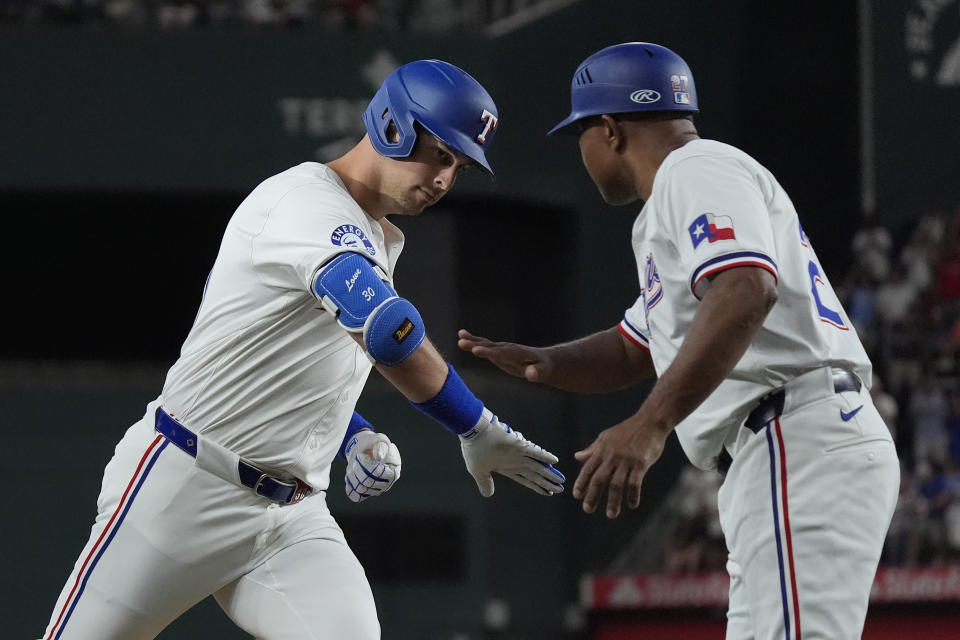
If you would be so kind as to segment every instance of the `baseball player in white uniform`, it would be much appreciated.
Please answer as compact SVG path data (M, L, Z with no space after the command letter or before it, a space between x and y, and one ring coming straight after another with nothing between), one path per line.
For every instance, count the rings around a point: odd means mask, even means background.
M618 516L624 496L630 508L638 506L643 475L661 454L667 435L674 430L691 463L726 474L718 496L720 517L729 552L730 591L727 639L860 638L871 586L898 492L899 466L893 442L869 395L871 364L816 257L790 200L771 173L744 152L719 142L700 139L692 122L698 99L687 63L669 49L649 43L626 43L605 48L583 61L572 79L572 113L550 132L578 134L583 163L606 201L616 205L644 202L631 234L642 293L617 326L573 342L542 348L493 342L461 330L459 345L514 375L572 391L595 392L627 388L653 376L658 379L637 413L605 431L588 447L574 455L584 464L572 491L592 513L605 492L607 517Z
M400 475L400 453L385 435L379 434L353 409L373 365L417 407L459 437L463 457L483 496L494 494L492 472L498 472L541 494L561 492L564 477L551 466L558 459L500 421L476 398L425 337L424 322L414 305L393 289L393 273L405 239L386 214L415 215L447 193L459 172L473 165L490 172L484 152L497 126L497 110L487 91L467 73L443 61L421 60L402 66L387 78L364 115L368 133L354 149L329 164L305 163L265 180L242 202L227 226L196 320L159 396L120 441L105 471L91 535L62 591L43 637L47 640L134 640L152 638L182 613L211 594L237 625L259 639L379 639L380 629L369 583L325 502L331 463L337 453L347 461L345 491L355 502L388 490Z

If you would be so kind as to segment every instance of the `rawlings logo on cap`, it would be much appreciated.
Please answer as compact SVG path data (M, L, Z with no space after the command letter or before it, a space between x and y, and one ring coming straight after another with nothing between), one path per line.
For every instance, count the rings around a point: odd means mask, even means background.
M639 89L630 94L630 100L639 104L649 104L658 102L661 98L661 94L657 91L652 89Z

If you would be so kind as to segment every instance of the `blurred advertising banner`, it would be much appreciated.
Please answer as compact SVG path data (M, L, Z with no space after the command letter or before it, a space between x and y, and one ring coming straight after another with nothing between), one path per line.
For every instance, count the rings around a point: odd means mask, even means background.
M591 610L703 608L726 606L730 578L723 571L699 574L601 575L584 577L581 581L581 604ZM871 593L871 604L960 602L960 565L947 566L884 568L878 570Z
M590 617L590 640L625 640L637 638L683 638L687 640L705 640L723 637L726 624L725 613L730 579L724 571L696 574L590 575L581 578L580 601ZM955 640L960 622L960 565L945 566L880 568L871 591L870 604L863 635L864 640L899 640L915 636L918 629L923 629L922 636L925 640Z

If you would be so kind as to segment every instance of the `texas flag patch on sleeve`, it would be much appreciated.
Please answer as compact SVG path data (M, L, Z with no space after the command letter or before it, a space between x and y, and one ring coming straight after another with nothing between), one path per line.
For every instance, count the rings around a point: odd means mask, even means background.
M705 240L711 243L722 240L730 240L735 239L735 235L732 222L729 216L716 215L709 213L704 213L697 217L690 225L688 229L694 250Z

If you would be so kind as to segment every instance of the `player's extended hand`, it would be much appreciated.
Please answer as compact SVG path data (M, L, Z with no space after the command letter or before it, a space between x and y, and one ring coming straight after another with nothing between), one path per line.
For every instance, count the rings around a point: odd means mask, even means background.
M348 498L354 502L360 502L388 491L401 476L401 458L396 445L384 434L366 430L358 432L353 436L345 449L346 462L345 491Z
M478 357L486 359L508 374L534 382L542 382L546 380L551 364L543 349L507 342L495 342L483 337L473 335L468 330L460 329L458 333L458 345L461 349L469 352Z
M542 495L552 495L562 491L565 477L551 465L559 462L556 456L523 437L521 433L513 430L506 424L501 422L485 407L480 420L474 428L460 436L462 452L468 472L474 477L480 492L485 497L491 497L495 490L492 472L497 472Z
M619 514L625 492L627 505L631 508L639 507L642 479L662 453L668 433L662 432L630 419L601 432L592 444L585 449L575 453L575 458L584 464L574 484L573 497L582 500L583 510L588 513L594 512L604 493L606 493L606 514L608 518L616 518Z

